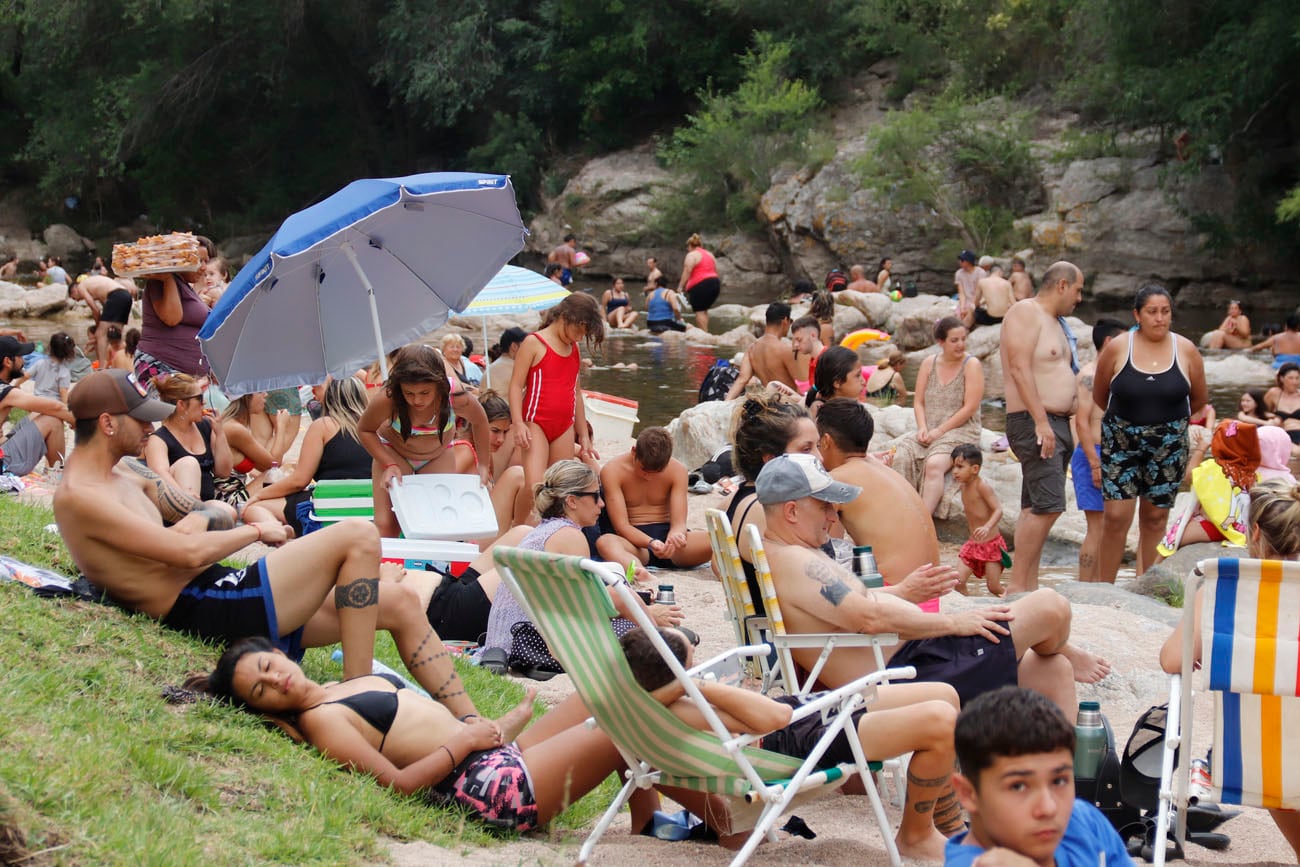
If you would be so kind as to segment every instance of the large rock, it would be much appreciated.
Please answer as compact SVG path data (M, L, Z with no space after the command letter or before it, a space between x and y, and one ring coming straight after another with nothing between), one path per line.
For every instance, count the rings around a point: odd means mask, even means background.
M867 293L845 290L835 293L837 321L839 321L839 315L847 309L859 312L866 319L865 327L884 328L894 307L894 302L881 293Z
M1219 385L1238 386L1243 389L1252 386L1266 387L1275 385L1276 375L1270 364L1255 357L1238 353L1224 355L1220 354L1207 354L1204 358L1205 377L1208 385Z
M699 404L686 410L668 424L667 429L672 437L674 445L673 456L691 469L700 466L711 458L717 451L728 443L732 417L740 399L730 401L711 401Z
M1134 582L1130 589L1141 595L1167 599L1182 599L1184 580L1200 560L1224 557L1247 557L1245 549L1238 547L1206 542L1189 545L1178 549L1172 556L1150 568Z
M95 249L93 242L83 237L69 226L62 224L52 224L45 229L42 235L49 254L65 260L82 256Z
M931 295L920 295L914 298L906 298L894 304L890 312L886 325L894 343L905 351L919 350L934 345L934 328L937 320L955 313L955 302L949 299Z
M67 287L61 284L48 284L31 289L27 289L17 284L0 281L0 317L43 317L63 310L68 306Z

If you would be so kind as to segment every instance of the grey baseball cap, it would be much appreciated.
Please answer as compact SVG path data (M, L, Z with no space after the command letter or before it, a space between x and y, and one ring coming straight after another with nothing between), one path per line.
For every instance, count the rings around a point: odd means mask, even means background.
M773 504L811 497L830 503L840 504L852 501L862 492L862 488L835 480L825 469L816 457L806 454L789 454L776 457L765 464L756 479L757 500L763 504Z

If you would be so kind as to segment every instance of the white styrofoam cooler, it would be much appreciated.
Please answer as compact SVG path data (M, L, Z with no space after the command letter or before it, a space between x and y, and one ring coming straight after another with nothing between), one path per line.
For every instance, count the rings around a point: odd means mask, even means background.
M389 492L395 514L406 538L425 540L462 540L494 538L498 535L497 521L489 493L480 483L477 475L463 474L404 475L400 484L390 485Z
M608 441L632 440L634 426L639 422L638 411L639 405L637 401L593 391L584 390L583 394L586 417L592 426L594 433L594 439Z

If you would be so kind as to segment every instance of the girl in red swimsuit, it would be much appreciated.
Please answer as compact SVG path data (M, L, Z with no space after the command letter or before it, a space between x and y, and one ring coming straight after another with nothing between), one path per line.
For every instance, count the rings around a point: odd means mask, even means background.
M515 441L523 460L526 492L541 482L545 470L557 461L575 457L575 429L577 433L577 458L594 455L579 390L580 354L576 343L581 339L599 346L604 338L604 318L595 299L583 293L574 292L544 315L541 329L524 340L516 357L509 388L509 401L514 424Z
M395 538L400 530L389 496L388 486L408 474L474 473L478 454L485 458L476 465L482 484L489 485L492 477L486 415L478 401L461 388L453 390L444 360L438 351L424 344L409 344L396 352L385 389L374 395L358 424L358 439L374 460L372 471L374 518L382 537ZM468 422L475 438L473 448L451 448L457 411Z

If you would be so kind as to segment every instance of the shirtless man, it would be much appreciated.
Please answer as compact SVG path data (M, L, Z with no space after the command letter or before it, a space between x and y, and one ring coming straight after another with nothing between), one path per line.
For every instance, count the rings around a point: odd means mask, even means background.
M90 275L78 281L71 290L72 297L84 300L96 321L95 334L96 358L106 367L109 359L107 334L111 325L117 324L124 332L132 310L132 301L139 296L139 288L133 281L125 279L115 279L102 275Z
M1077 362L1070 332L1063 319L1079 303L1084 282L1082 271L1070 262L1060 261L1047 268L1035 297L1014 304L1005 318L999 350L1005 378L1006 430L1010 447L1019 461L1023 472L1020 516L1015 528L1015 556L1007 592L1011 594L1037 589L1041 552L1049 531L1066 506L1065 487L1066 470L1073 450L1070 416L1075 411Z
M1092 396L1096 364L1095 358L1082 367L1077 377L1077 404L1073 424L1077 444L1071 459L1071 476L1078 508L1084 512L1087 524L1085 538L1079 550L1078 580L1082 582L1100 581L1099 556L1102 537L1104 501L1101 491L1101 468L1100 449L1102 409L1096 406ZM1092 340L1098 353L1116 336L1127 330L1127 326L1115 319L1101 318L1093 326Z
M991 325L1000 323L1016 299L1013 286L1003 275L1002 267L996 264L992 258L986 256L981 259L980 266L988 271L989 275L979 280L976 285L974 321L976 325Z
M848 290L871 293L880 291L878 286L873 282L867 278L864 266L860 265L853 265L850 269L850 275L851 279L845 288Z
M576 251L576 238L574 234L570 233L564 236L563 242L552 250L548 256L548 263L561 265L560 280L561 285L567 287L572 283L573 271L577 266L575 257Z
M18 256L15 254L11 254L6 257L4 261L0 266L0 280L12 281L17 276L18 262Z
M754 376L764 384L775 382L785 386L792 393L797 394L796 383L802 372L798 369L791 346L785 339L791 325L789 305L780 301L770 303L767 308L765 318L766 323L765 332L744 354L739 374L726 395L726 400L731 400L741 395Z
M1011 264L1012 270L1009 280L1012 285L1016 301L1024 300L1031 297L1035 294L1035 290L1032 279L1026 270L1026 264L1022 258L1014 257Z
M647 274L644 292L647 294L654 291L657 286L657 281L659 277L664 276L659 268L655 257L646 257Z
M953 591L957 583L957 570L940 564L940 550L934 523L918 492L899 474L868 455L868 447L874 432L873 418L863 405L852 399L839 398L823 403L816 420L819 437L818 448L833 479L873 492L869 495L838 506L839 520L855 545L871 545L881 574L886 577L887 590L919 604Z
M707 532L686 530L688 473L684 465L671 457L673 444L667 429L652 426L641 433L630 451L609 461L599 472L608 518L615 532L601 535L597 541L597 551L604 558L618 563L626 570L629 565L671 568L693 568L711 559L711 545Z
M1017 684L1041 692L1064 710L1077 708L1072 663L1061 651L1067 646L1071 616L1069 601L1047 588L1005 605L992 605L947 615L924 612L898 595L869 589L820 550L836 517L835 507L861 496L862 488L834 480L813 456L786 454L767 462L756 481L758 501L764 505L766 553L780 600L787 630L791 633L896 633L904 643L882 648L890 666L916 666L918 682L949 682L964 702L1000 686ZM875 667L873 648L838 648L832 653L819 678L829 687L845 684ZM815 664L821 648L794 650L795 661L808 669Z
M920 604L951 591L957 583L957 570L940 565L940 551L934 524L919 494L898 473L888 469L881 461L868 455L868 447L874 432L873 419L864 406L853 400L840 398L829 401L820 409L816 423L821 437L818 446L832 478L872 492L871 496L861 497L838 508L840 522L858 545L872 545L879 569L886 581L897 580L892 593ZM1095 683L1109 672L1109 662L1068 643L1059 650L1071 663L1076 682ZM925 609L937 611L937 605Z
M6 419L12 409L20 409L29 413L17 423L9 437L0 444L0 471L22 476L32 471L43 456L50 468L63 459L66 447L63 423L75 421L67 407L57 399L42 397L27 392L10 384L22 376L25 356L35 350L34 344L6 335L0 337L0 424Z
M954 274L954 285L958 298L956 316L961 319L968 329L972 328L975 322L976 296L976 288L979 281L988 275L983 269L976 266L976 256L971 250L963 250L958 256L959 268Z
M147 468L133 471L118 461L138 456L154 424L172 414L174 406L148 398L131 373L113 370L94 372L75 385L68 400L76 422L76 445L53 499L54 515L69 552L87 579L125 607L151 616L170 628L223 644L248 635L263 635L298 657L302 648L344 643L344 678L370 673L376 627L389 630L412 677L457 715L476 713L441 641L425 619L425 605L409 581L381 580L379 535L372 523L349 519L293 542L242 569L220 565L220 560L257 541L276 546L286 541L286 528L274 519L236 525L234 512L223 503L201 503L163 484ZM164 527L164 517L176 522Z

